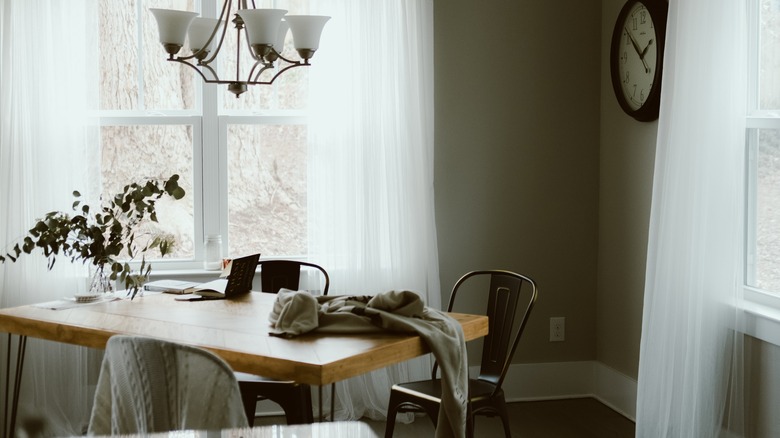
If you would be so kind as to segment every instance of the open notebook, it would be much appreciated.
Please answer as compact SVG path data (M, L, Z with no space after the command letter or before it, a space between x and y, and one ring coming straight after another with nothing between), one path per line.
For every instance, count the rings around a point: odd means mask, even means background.
M219 279L214 280L200 285L194 288L191 294L177 296L175 299L181 301L194 301L214 299L227 299L250 292L252 288L252 284L257 265L259 260L260 253L249 256L233 259L224 270Z

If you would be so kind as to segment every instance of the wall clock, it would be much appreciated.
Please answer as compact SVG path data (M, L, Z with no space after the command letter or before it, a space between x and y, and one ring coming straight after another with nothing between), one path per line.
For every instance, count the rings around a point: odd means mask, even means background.
M662 69L668 7L666 0L628 0L619 13L612 36L610 59L611 77L616 98L624 112L640 121L648 121L657 120L659 111Z

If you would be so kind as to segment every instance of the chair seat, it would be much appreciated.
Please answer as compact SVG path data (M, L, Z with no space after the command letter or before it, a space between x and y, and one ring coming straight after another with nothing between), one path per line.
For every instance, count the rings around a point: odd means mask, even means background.
M392 390L419 397L423 394L437 403L441 402L441 379L434 380L428 380L404 383L393 385ZM495 389L495 385L489 382L477 379L469 379L468 385L469 397L472 403L478 399L490 397ZM500 389L496 395L502 395L504 391Z

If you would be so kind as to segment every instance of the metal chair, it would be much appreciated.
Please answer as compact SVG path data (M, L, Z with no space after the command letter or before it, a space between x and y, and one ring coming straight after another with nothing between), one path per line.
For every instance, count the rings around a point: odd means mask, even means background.
M250 426L253 425L257 401L268 399L280 405L284 411L288 424L304 424L313 422L311 391L310 386L292 381L280 381L251 374L239 372L235 372L241 392L245 412ZM322 295L327 295L329 287L329 277L327 273L321 266L308 262L288 260L265 260L258 263L261 268L261 292L277 293L281 289L299 290L301 268L306 267L318 270L322 278Z
M537 287L534 281L527 277L510 271L494 270L481 270L467 273L457 281L452 290L447 311L451 312L455 302L456 295L464 284L473 285L474 279L489 277L490 282L487 294L487 314L489 318L489 334L484 338L480 372L476 379L469 379L469 388L467 420L467 435L474 436L474 415L500 416L506 437L511 437L505 398L502 385L521 336L537 297ZM385 437L390 438L393 434L396 414L400 412L425 412L436 427L441 399L441 381L437 376L438 365L435 362L430 380L393 385L389 403ZM520 309L524 309L520 322L515 324L515 317Z

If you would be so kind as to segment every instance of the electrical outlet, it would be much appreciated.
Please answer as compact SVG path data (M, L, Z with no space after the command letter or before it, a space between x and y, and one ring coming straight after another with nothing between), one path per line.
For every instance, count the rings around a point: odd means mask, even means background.
M550 342L560 342L565 340L565 317L550 317Z

